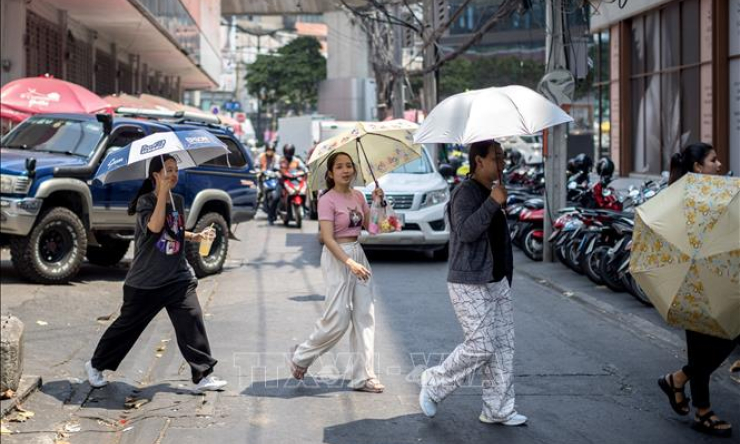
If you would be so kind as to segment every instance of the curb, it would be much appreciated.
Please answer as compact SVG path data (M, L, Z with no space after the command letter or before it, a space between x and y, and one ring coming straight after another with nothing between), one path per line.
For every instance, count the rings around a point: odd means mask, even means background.
M20 381L19 387L13 398L2 400L0 402L0 417L4 418L9 413L18 405L30 396L34 392L42 386L42 380L40 376L23 376Z

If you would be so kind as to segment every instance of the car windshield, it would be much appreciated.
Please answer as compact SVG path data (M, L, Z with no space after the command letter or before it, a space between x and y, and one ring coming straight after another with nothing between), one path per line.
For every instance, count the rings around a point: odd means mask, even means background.
M4 137L0 143L4 147L65 154L87 157L92 153L103 135L103 128L100 122L86 120L82 121L67 118L55 117L36 116L29 118Z
M433 172L432 166L430 164L425 154L423 154L420 158L408 163L401 166L390 172L396 174L428 174Z

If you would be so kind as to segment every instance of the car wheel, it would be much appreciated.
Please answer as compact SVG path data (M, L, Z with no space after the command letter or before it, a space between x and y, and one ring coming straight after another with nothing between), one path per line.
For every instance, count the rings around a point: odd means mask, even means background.
M221 271L227 255L229 246L229 228L223 216L219 213L211 212L201 216L197 222L193 230L195 232L201 232L212 225L216 232L216 237L213 242L210 252L206 257L199 254L199 243L192 242L186 243L186 256L196 275L199 278L217 273Z
M73 211L62 207L56 207L44 213L39 218L38 222L27 236L15 237L11 240L11 260L14 267L21 276L34 282L48 284L60 284L69 282L78 272L87 251L87 232L81 220Z
M96 265L105 266L112 266L120 262L128 251L130 245L130 241L121 239L117 239L101 234L95 236L100 246L96 246L88 245L86 255L89 262Z

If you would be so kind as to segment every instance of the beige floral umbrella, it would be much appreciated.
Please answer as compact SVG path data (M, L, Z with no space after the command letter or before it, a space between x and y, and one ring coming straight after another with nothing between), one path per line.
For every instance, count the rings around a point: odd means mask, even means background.
M318 190L325 187L325 177L328 159L333 152L340 151L347 153L358 167L357 185L367 185L395 169L420 157L422 150L421 145L414 144L413 139L414 131L419 127L415 123L403 120L395 120L383 122L358 122L352 130L326 140L317 145L307 163L309 171L309 189Z
M637 209L630 265L630 272L668 323L678 327L732 340L740 334L740 179L720 176L688 174Z

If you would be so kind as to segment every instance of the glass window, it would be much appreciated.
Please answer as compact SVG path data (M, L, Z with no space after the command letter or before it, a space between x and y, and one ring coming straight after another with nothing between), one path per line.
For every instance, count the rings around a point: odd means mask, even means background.
M75 120L67 118L55 118L39 116L31 117L22 123L2 139L1 146L15 148L88 157L96 148L103 135L103 129L102 124L95 120Z
M644 54L645 50L644 31L644 18L641 16L632 20L632 43L631 72L634 74L639 74L645 72L645 66L644 62L645 58Z
M422 156L418 159L408 163L392 171L391 170L391 174L428 174L433 172L432 166L429 162L425 153L422 153Z
M226 144L229 151L228 158L228 163L225 155L220 156L209 161L203 164L205 165L226 167L239 168L243 167L248 163L242 152L234 141L229 138L218 138Z
M700 61L699 53L700 49L699 28L699 21L700 17L698 0L687 0L682 3L681 16L681 26L680 30L682 51L682 55L681 64L684 65L696 63Z
M654 72L660 69L660 44L659 31L660 33L659 21L660 17L659 12L649 14L645 18L645 28L644 32L645 46L646 72Z
M675 153L679 151L681 147L681 105L680 76L678 72L662 74L661 93L663 108L661 116L661 121L663 144L663 152L662 159L664 167L670 164L670 157Z
M700 128L700 121L701 117L700 112L700 67L692 67L681 72L681 94L682 138L682 146L692 143L701 141Z
M662 11L661 42L662 46L661 51L661 67L666 68L680 65L680 36L681 32L680 23L680 3L672 3Z

